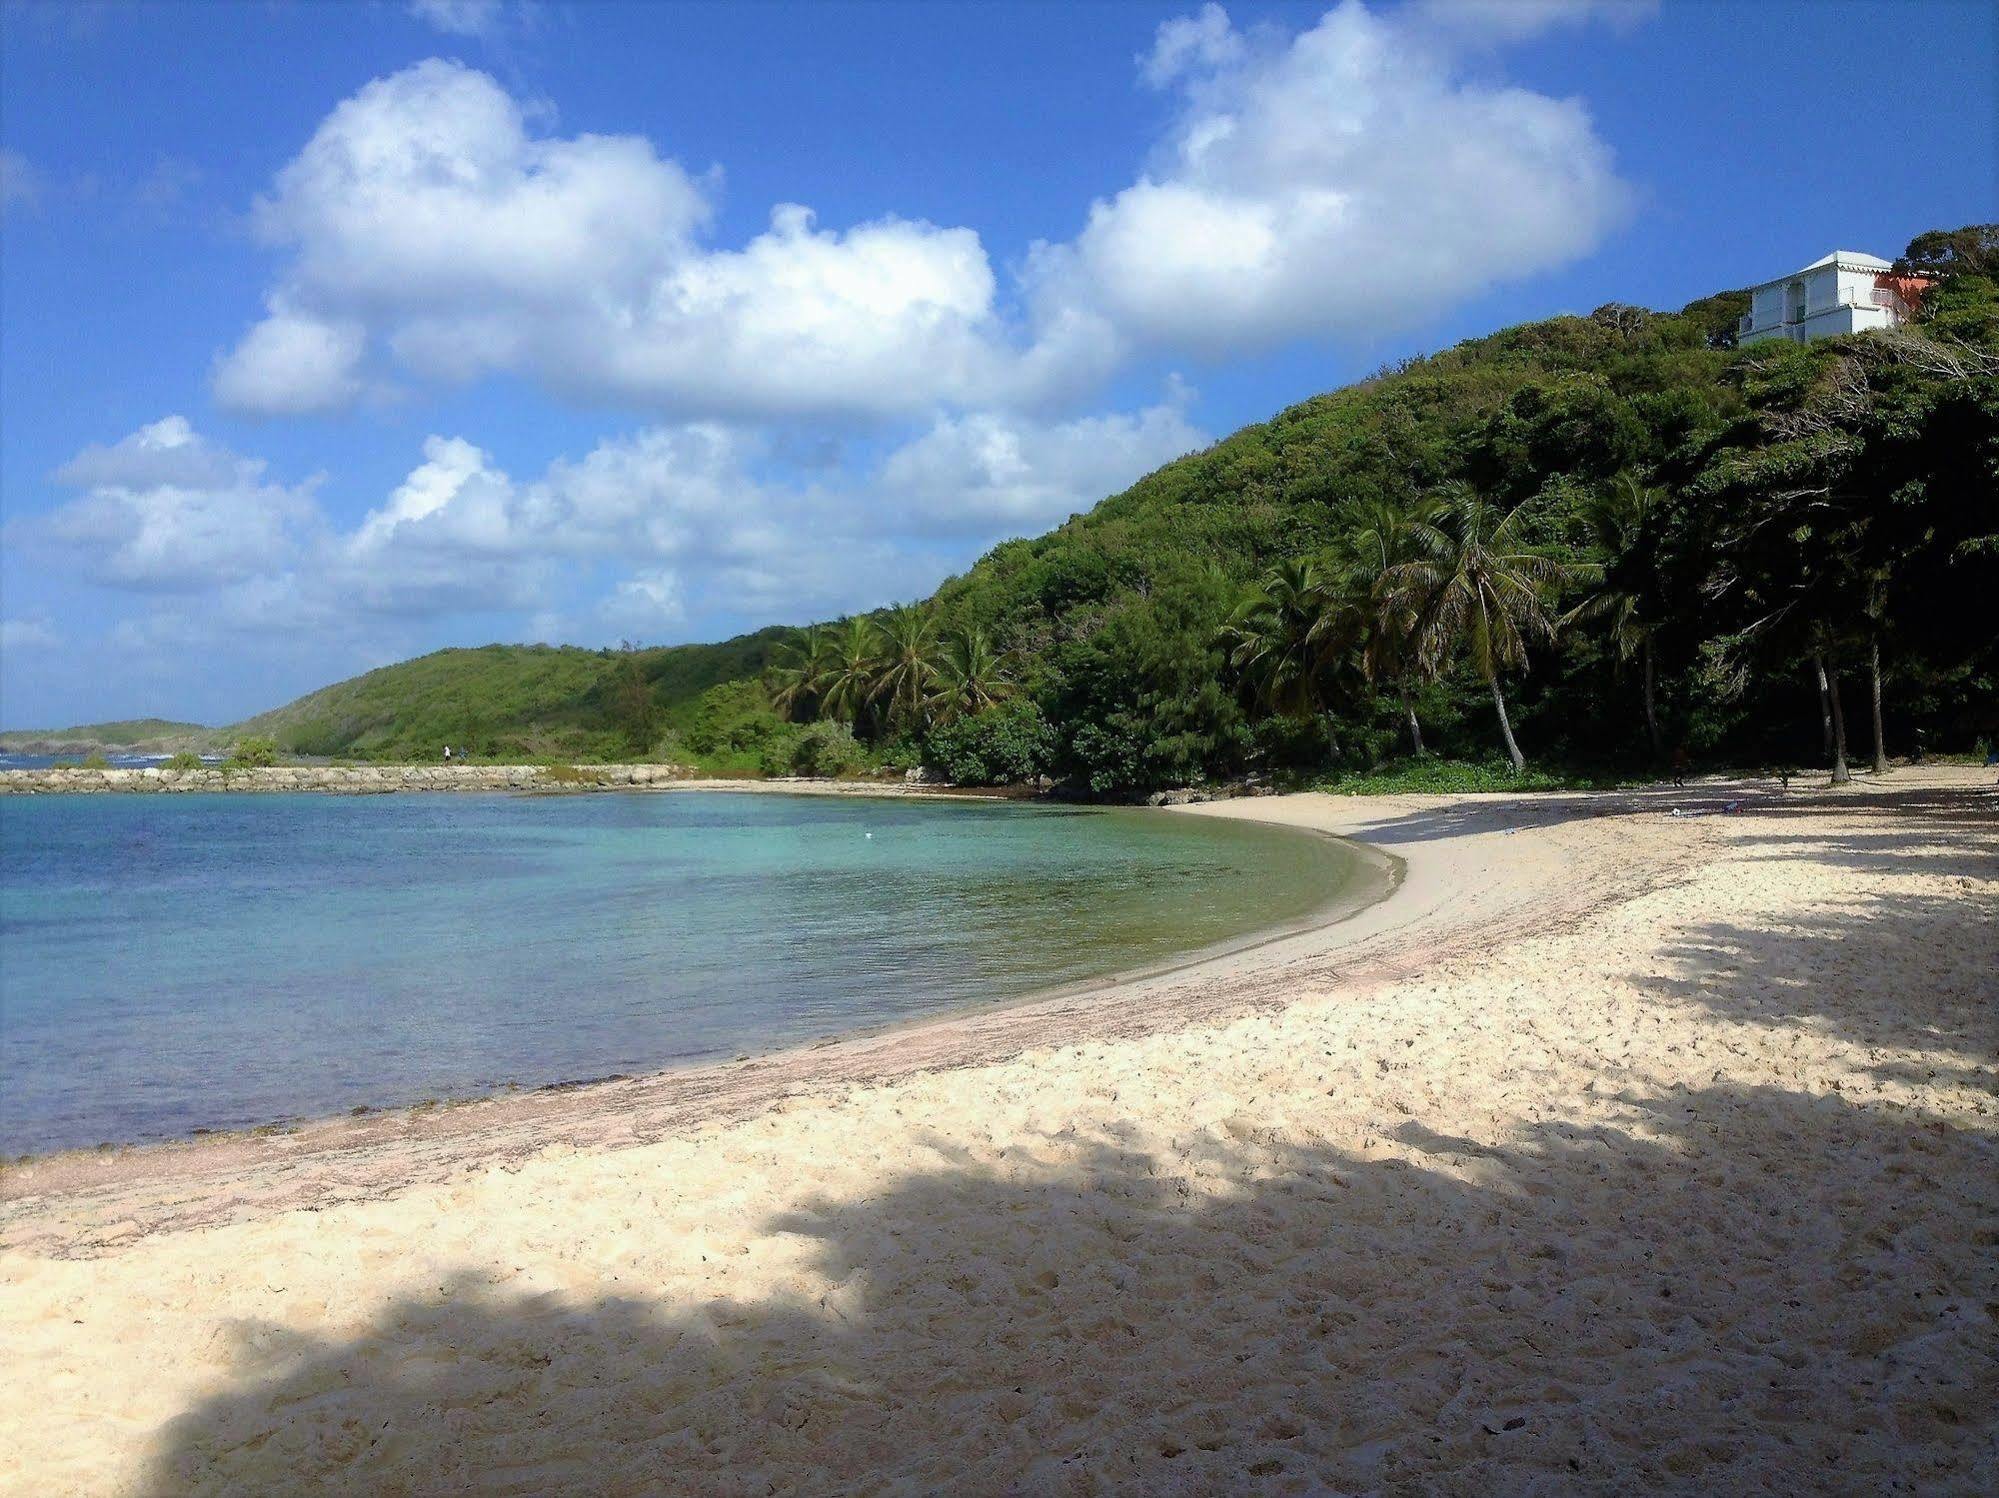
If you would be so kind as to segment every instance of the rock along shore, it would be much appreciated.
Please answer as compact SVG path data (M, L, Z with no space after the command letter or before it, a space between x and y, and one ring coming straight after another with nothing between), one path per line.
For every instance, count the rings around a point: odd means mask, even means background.
M402 791L595 791L659 785L687 778L691 772L685 767L667 764L623 764L571 768L518 765L283 766L229 769L105 768L70 767L0 770L0 794L228 792L291 792L382 793Z

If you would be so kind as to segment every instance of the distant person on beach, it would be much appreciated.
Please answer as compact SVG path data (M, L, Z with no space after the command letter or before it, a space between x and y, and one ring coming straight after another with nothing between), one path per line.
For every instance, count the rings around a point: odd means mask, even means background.
M448 763L452 758L452 748L447 744L443 749L443 760Z
M1672 759L1672 768L1673 782L1676 787L1685 787L1685 776L1689 762L1689 757L1684 744L1674 748Z

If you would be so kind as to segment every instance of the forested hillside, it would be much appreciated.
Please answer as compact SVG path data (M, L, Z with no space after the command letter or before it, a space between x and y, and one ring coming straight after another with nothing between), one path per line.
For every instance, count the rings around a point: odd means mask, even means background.
M1934 280L1915 328L1843 339L1733 347L1743 294L1717 295L1669 316L1623 306L1506 330L1313 400L1162 469L1047 536L1004 544L926 603L799 641L770 679L778 704L794 716L842 721L876 744L922 737L926 757L974 775L1038 768L1109 794L1277 767L1359 769L1415 752L1638 770L1682 757L1798 767L1927 746L1965 749L1997 727L1992 603L1999 553L1999 225L1921 236L1901 267Z
M718 645L600 652L542 646L443 651L327 688L235 729L311 756L433 757L446 742L488 757L661 755L781 773L932 764L963 780L1052 777L1110 795L1264 770L1357 771L1412 754L1637 773L1675 760L1805 766L1874 756L1877 700L1885 753L1968 748L1999 729L1992 601L1999 573L1999 226L1921 236L1900 268L1933 279L1918 325L1892 334L1734 348L1742 293L1716 295L1669 315L1623 306L1511 328L1314 398L1159 470L1046 535L1004 543L926 601L802 632L769 629Z

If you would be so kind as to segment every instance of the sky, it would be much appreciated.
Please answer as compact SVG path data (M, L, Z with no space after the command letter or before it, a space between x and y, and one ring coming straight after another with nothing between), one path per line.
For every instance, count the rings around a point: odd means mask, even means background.
M1921 230L1999 218L1999 8L1984 0L1347 0L1341 4L622 4L607 0L322 0L103 5L0 3L0 727L39 727L147 715L225 724L342 677L445 645L702 641L922 596L1006 537L1037 534L1182 453L1395 361L1518 322L1622 301L1660 308L1788 272L1838 247L1892 257Z

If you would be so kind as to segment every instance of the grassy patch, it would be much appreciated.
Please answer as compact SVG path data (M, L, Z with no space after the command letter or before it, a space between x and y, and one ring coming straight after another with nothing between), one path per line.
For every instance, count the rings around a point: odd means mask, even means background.
M552 763L540 767L539 778L543 783L567 785L601 784L604 779L602 772L594 769L588 769L571 764Z
M1338 772L1308 779L1294 788L1346 795L1431 794L1609 789L1630 783L1629 777L1603 772L1538 767L1530 763L1524 772L1516 775L1507 761L1468 761L1427 758L1394 761L1366 771Z

